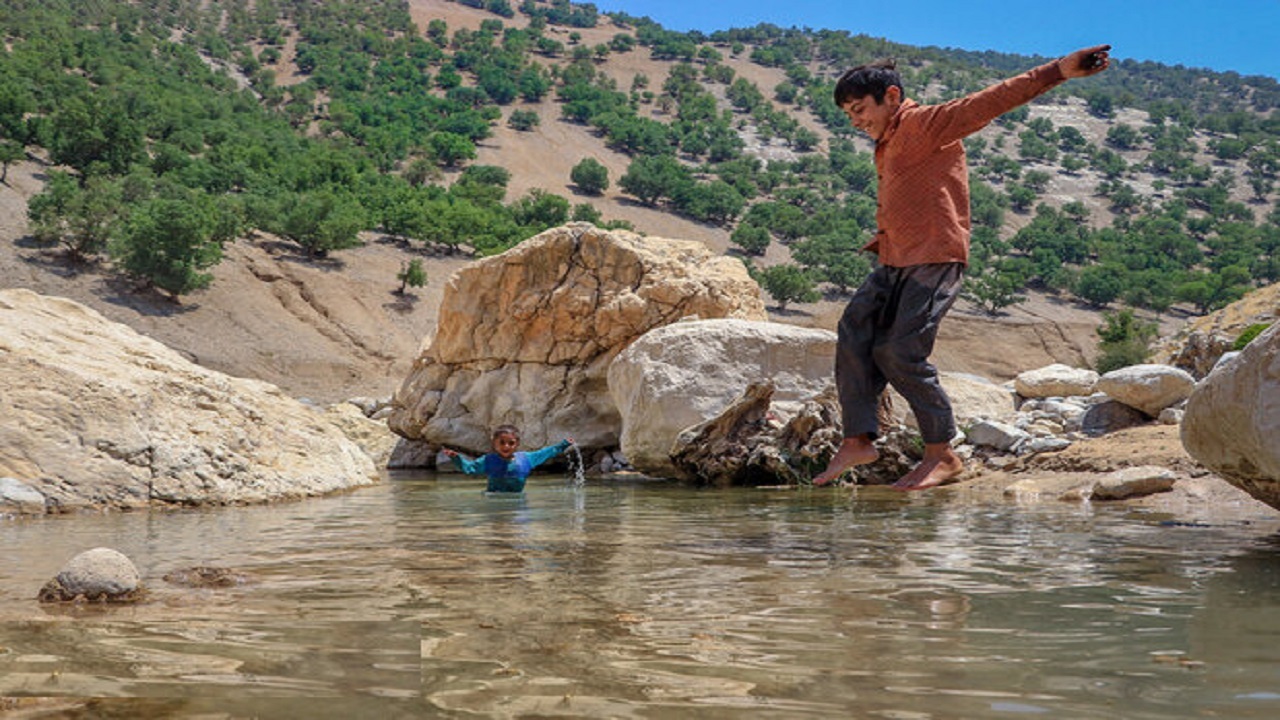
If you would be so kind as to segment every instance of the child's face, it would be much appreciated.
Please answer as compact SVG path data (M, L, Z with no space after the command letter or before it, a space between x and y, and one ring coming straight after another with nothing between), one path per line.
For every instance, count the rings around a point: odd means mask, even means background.
M887 89L883 103L879 103L870 95L851 100L841 107L854 126L868 134L872 139L877 141L881 139L901 102L900 90L895 86Z
M501 433L493 439L493 448L496 453L504 459L509 460L514 456L519 444L519 440L516 436L509 433Z

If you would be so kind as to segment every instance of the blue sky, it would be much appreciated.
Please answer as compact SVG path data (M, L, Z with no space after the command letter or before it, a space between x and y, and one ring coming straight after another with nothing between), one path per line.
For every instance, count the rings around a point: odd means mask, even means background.
M1019 2L1014 0L774 0L595 0L601 12L620 10L637 17L648 16L668 29L714 31L766 22L783 27L846 30L911 45L931 45L972 50L988 50L1053 57L1087 45L1111 43L1114 57L1280 78L1280 0L1120 0Z

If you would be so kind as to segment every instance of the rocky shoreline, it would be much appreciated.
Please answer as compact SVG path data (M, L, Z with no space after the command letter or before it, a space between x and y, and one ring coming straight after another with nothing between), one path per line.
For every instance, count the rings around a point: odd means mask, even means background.
M8 410L0 420L0 514L16 515L87 510L246 504L320 495L380 482L382 467L433 466L443 446L484 453L488 427L501 421L519 424L530 446L566 436L576 437L598 479L631 472L708 484L803 484L839 438L830 403L834 333L767 322L758 289L739 264L714 257L696 243L649 238L579 223L552 230L454 275L445 291L438 330L423 347L401 389L389 400L356 399L324 409L289 397L275 386L216 373L76 303L23 290L0 290L0 380ZM1104 374L1058 364L1029 370L1005 385L965 373L943 373L963 435L955 441L970 469L955 487L1018 500L1034 497L1088 502L1178 494L1180 486L1196 486L1191 495L1235 497L1210 485L1231 483L1276 508L1280 460L1265 442L1280 428L1276 365L1280 334L1274 327L1202 379L1166 363L1136 366ZM895 477L917 452L909 414L899 409L884 467L867 467L850 481L873 485ZM1117 437L1147 446L1187 437L1199 461L1173 441L1168 452L1132 458ZM1073 466L1068 458L1095 457Z

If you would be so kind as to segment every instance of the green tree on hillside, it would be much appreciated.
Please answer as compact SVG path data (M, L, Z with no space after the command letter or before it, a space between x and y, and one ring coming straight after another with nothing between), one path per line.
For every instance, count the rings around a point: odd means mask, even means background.
M82 186L66 172L56 171L51 174L44 190L28 202L28 215L33 235L40 241L60 244L65 247L68 259L75 263L81 263L105 251L124 211L122 185L109 177L92 177Z
M452 132L435 132L428 137L427 143L433 157L441 164L446 167L455 167L467 160L475 159L477 152L473 142L465 136Z
M403 264L396 277L401 283L396 293L400 295L404 295L409 287L413 287L417 288L425 286L427 282L427 275L420 258L415 258L407 263Z
M324 258L332 251L359 246L358 232L366 226L366 213L359 203L349 196L327 190L287 195L280 204L278 220L267 225L268 229L297 243L313 257Z
M608 169L595 158L589 157L583 159L572 168L570 175L571 180L582 191L591 195L600 195L609 188Z
M747 223L742 223L730 234L730 241L749 255L762 256L771 243L772 238L767 229Z
M1005 308L1025 302L1028 297L1018 292L1026 285L1026 277L1019 265L1006 259L1002 259L991 263L976 273L970 273L964 282L962 295L979 306L984 312L991 316L998 315Z
M781 264L768 267L755 272L755 276L762 287L778 304L780 310L785 310L789 303L796 302L806 303L815 302L821 297L812 278L799 265L789 264Z
M8 184L8 173L11 165L26 158L25 148L18 142L12 140L4 139L0 141L0 184Z
M215 236L219 223L208 203L181 199L160 198L147 201L134 208L120 235L111 242L110 251L113 258L128 275L146 284L168 292L175 302L183 295L209 286L214 276L206 271L218 263L222 256L222 241Z

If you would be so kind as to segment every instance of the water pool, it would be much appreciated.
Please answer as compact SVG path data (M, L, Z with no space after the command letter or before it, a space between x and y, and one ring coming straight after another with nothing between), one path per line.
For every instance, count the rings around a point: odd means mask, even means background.
M400 474L378 487L340 496L271 506L0 521L0 693L11 714L33 717L223 718L483 717L758 718L858 717L915 720L950 718L1280 718L1280 522L1267 515L1220 524L1189 522L1118 506L974 504L940 491L906 495L887 490L696 490L661 482L571 485L558 478L534 478L522 497L485 497L475 481L451 475ZM36 591L74 554L95 546L112 546L133 558L151 591L145 603L118 607L48 607L35 602ZM184 589L161 579L172 570L199 565L233 568L247 582L220 589Z

